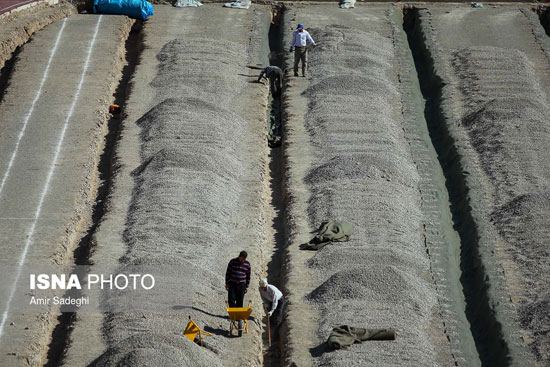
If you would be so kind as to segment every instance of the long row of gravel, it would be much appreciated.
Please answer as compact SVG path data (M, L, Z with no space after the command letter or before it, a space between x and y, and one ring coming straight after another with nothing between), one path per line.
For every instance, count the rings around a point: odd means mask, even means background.
M550 129L547 119L550 114L545 91L541 87L531 63L522 51L490 47L479 47L462 50L455 56L455 68L461 79L460 88L465 98L466 112L463 116L462 125L468 133L472 145L479 154L482 169L490 179L494 192L496 204L489 218L508 245L507 251L511 254L523 275L525 300L518 311L522 326L533 333L534 338L532 347L539 359L548 362L550 358L548 351L550 339L546 332L550 324L548 309L550 303L548 282L549 262L540 260L550 257L550 250L546 245L549 238L547 213L550 209L550 189L549 184L550 152L548 148Z
M357 8L352 12L343 12L334 7L317 6L288 15L294 20L305 24L319 46L310 53L310 78L304 83L297 79L291 89L303 88L303 95L308 101L304 124L307 135L300 138L303 144L310 144L312 164L305 168L304 180L309 193L306 217L310 228L316 228L324 220L343 220L353 223L355 230L350 241L325 247L311 256L305 265L314 280L306 299L318 312L318 337L326 340L332 328L343 324L368 328L393 328L397 330L397 340L392 342L368 342L340 351L311 354L315 366L360 365L402 365L404 361L411 365L435 365L445 351L435 348L435 340L444 338L437 300L422 232L422 212L419 191L419 176L403 132L401 109L401 97L395 71L397 64L387 12L380 8ZM300 337L292 329L290 339ZM286 131L294 135L294 129Z
M445 7L421 12L422 26L426 33L427 45L435 59L435 69L444 84L443 91L444 101L442 107L448 119L446 123L457 144L468 174L466 181L470 188L473 214L480 230L479 244L487 274L485 279L490 281L489 295L494 314L502 325L503 334L509 348L513 365L527 364L533 359L540 366L550 363L549 314L548 241L549 237L547 212L550 208L549 192L550 136L549 110L550 75L548 71L550 42L534 12L527 8L496 7L480 12L457 8Z
M241 189L238 184L238 178L243 169L235 149L236 142L231 136L242 136L245 122L238 116L218 105L212 103L189 91L189 63L186 58L196 56L192 43L176 40L167 44L158 56L160 63L157 76L151 85L162 100L137 122L142 130L141 137L143 144L141 150L143 164L134 171L136 183L125 235L128 249L123 261L128 264L151 265L179 265L192 268L192 272L200 281L193 283L194 291L211 299L220 298L218 304L223 304L223 271L214 272L209 270L224 263L226 255L221 249L228 246L231 239L225 236L231 217L237 215L238 199ZM103 358L105 365L130 358L132 365L157 366L161 364L202 363L208 361L214 365L221 365L220 361L212 357L208 351L185 342L183 332L187 319L177 315L155 315L137 320L134 315L114 315L108 319L112 339L124 341L122 345L108 350ZM239 55L228 52L218 58L228 62ZM134 328L145 330L136 335ZM160 334L157 340L151 339L154 334ZM155 348L147 349L146 344L153 344ZM240 85L234 82L226 87ZM183 288L188 280L182 279ZM215 307L208 312L216 313Z
M103 325L108 349L95 361L94 366L211 366L234 365L245 359L252 366L261 364L259 324L251 320L249 334L239 339L228 337L229 324L225 309L226 292L224 288L225 266L242 249L248 250L253 268L253 282L247 299L259 300L255 287L261 267L258 255L258 243L249 240L263 230L258 210L247 205L251 196L261 194L264 183L259 179L247 184L252 168L261 167L265 145L265 109L251 122L243 107L250 102L260 106L266 100L265 87L249 84L245 67L258 49L255 44L263 40L267 27L257 27L258 21L269 15L264 9L251 10L247 13L224 9L218 6L205 6L195 10L160 7L154 18L144 26L145 51L137 68L133 88L143 86L139 73L156 62L155 75L145 87L150 88L152 99L143 101L151 107L135 122L140 130L139 140L140 164L132 170L134 185L124 232L125 253L121 260L122 264L157 265L166 271L181 267L181 273L172 275L181 279L181 289L165 290L171 292L189 292L192 286L192 308L177 313L178 305L173 305L175 312L111 314ZM183 334L190 314L202 329L214 333L206 341L208 348L202 348L188 340ZM140 102L139 90L130 97L129 108ZM153 54L148 49L157 47L158 42L164 42L158 53ZM257 95L251 100L245 98L253 89ZM164 35L164 22L171 25ZM255 156L247 155L250 149L257 151Z

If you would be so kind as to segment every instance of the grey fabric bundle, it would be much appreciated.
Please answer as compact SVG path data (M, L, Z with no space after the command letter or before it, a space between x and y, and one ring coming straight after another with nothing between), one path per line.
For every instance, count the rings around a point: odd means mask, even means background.
M318 230L316 232L316 236L306 244L304 244L303 249L310 250L318 250L329 244L333 242L340 242L349 241L350 236L353 232L353 225L347 222L333 221L328 221L326 222L322 222Z
M333 328L327 342L331 349L340 349L354 344L355 343L360 343L367 340L394 340L396 335L395 329L368 329L351 327L346 325Z

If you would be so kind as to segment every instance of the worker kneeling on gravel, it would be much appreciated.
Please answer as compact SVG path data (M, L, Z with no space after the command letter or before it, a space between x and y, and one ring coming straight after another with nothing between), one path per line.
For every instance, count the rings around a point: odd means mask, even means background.
M302 64L302 76L305 77L306 75L307 55L308 45L316 46L314 41L308 32L304 29L304 25L300 23L297 27L297 29L293 32L290 50L291 53L295 48L294 61L294 76L298 76L298 67L301 60Z
M281 324L282 320L283 314L284 301L282 292L279 289L272 285L268 284L267 279L261 279L259 283L260 289L260 293L264 302L264 308L268 314L271 319L275 321L274 328Z
M268 66L262 70L258 78L258 82L261 82L261 79L264 78L269 79L272 96L275 99L279 98L281 94L282 89L282 85L283 71L279 67L270 65L272 66Z
M228 299L229 307L233 308L236 307L243 307L244 295L248 290L250 282L251 267L249 262L246 260L247 256L247 251L241 251L238 257L234 258L229 262L226 272L226 282L225 287L228 292Z

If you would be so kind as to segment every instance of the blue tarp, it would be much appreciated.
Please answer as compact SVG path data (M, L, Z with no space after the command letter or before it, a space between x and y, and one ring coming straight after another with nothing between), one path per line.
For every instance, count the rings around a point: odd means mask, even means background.
M105 14L126 15L131 18L145 20L149 16L153 15L154 12L152 4L145 0L94 0L93 12L97 14Z

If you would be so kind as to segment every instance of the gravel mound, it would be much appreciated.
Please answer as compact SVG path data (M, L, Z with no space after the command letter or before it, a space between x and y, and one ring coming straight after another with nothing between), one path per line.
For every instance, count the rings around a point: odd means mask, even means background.
M257 187L243 187L242 176L246 173L242 161L248 158L242 150L246 124L235 105L235 99L247 85L239 65L246 65L247 50L241 43L207 38L212 33L206 32L204 36L194 35L184 39L169 40L157 55L157 74L149 85L153 91L152 105L148 112L136 121L140 129L140 164L132 172L135 184L124 234L127 251L121 260L122 265L136 264L181 267L181 274L173 274L176 279L181 278L181 289L170 288L167 292L183 292L192 289L193 311L177 312L179 303L173 302L173 312L143 313L116 313L109 316L104 324L105 334L110 347L96 362L95 366L217 366L229 363L234 358L248 358L239 353L231 339L226 338L228 327L224 306L226 295L224 284L225 267L229 259L237 254L244 242L236 243L234 230L239 220L247 220L251 214L242 212L243 192ZM193 314L200 327L216 334L207 340L208 348L202 348L183 337L189 314Z
M550 193L548 185L550 177L550 128L548 124L549 109L547 96L540 84L534 67L525 54L520 51L493 47L472 47L457 52L454 57L453 65L461 80L459 84L467 111L462 120L462 125L466 128L473 146L478 153L482 168L486 173L494 190L497 204L488 215L500 235L508 244L507 249L518 266L523 282L522 292L526 299L518 310L518 317L535 339L530 346L538 359L546 364L550 362L550 339L542 336L548 332L548 319L539 312L548 302L539 297L550 292L549 274L550 266L546 260L550 254L547 245L550 239L547 214L550 210Z
M134 173L138 184L135 191L126 237L130 250L125 260L142 264L155 263L172 263L176 260L198 262L211 261L212 248L224 243L227 239L223 232L228 228L230 219L237 211L239 193L238 178L243 169L235 150L236 143L230 136L243 134L244 123L240 118L229 111L218 108L211 104L193 99L171 99L162 102L149 111L138 123L142 130L142 153L144 162ZM190 249L189 254L174 256L174 248Z
M236 60L241 60L247 53L246 48L240 43L219 39L203 38L194 36L184 39L175 39L168 42L157 56L159 62L158 73L150 85L165 95L193 96L198 99L211 102L222 108L231 109L231 103L242 90L242 81L238 77L239 70L235 68L231 72L232 65L236 65Z
M340 179L351 180L358 180L365 179L389 181L405 186L411 186L411 182L414 182L416 173L412 166L403 167L400 157L390 154L382 155L362 154L361 153L350 155L340 155L332 157L329 161L310 171L306 178L306 182L313 184L320 184Z
M547 245L550 234L547 224L547 214L550 207L550 190L545 192L521 195L499 207L491 215L491 219L498 229L501 236L509 243L513 244L510 250L515 261L526 275L524 280L527 284L527 291L530 299L535 300L541 291L545 292L549 290L546 277L535 276L531 274L548 274L550 270L550 263L540 260L550 258L550 249Z
M386 38L377 33L371 32L359 31L353 28L338 24L334 24L323 28L308 28L314 39L322 40L317 48L318 52L311 53L310 60L314 66L317 62L327 62L332 63L331 68L331 72L335 74L342 72L348 75L351 73L356 74L361 74L365 77L373 77L372 69L382 69L387 67L384 61L393 57L393 51L391 43L388 43ZM337 61L328 55L337 55ZM312 69L312 73L316 73L315 69ZM344 49L346 52L339 52Z
M538 360L545 361L550 360L550 354L547 347L550 343L550 313L548 312L550 309L550 297L548 293L542 295L534 301L524 303L521 307L520 311L522 327L532 330L535 337L530 346L533 349Z
M150 367L183 365L184 366L222 366L220 360L210 351L204 348L199 348L187 338L182 335L178 336L158 334L144 336L142 335L129 337L118 343L93 363L91 367L108 367L139 366Z
M359 100L367 94L377 91L391 91L383 79L379 79L374 76L364 77L365 76L345 75L337 75L327 77L306 89L305 94L308 95L315 94L339 97L344 96L353 98ZM384 100L383 96L375 96L380 100Z
M413 253L396 255L396 253L382 244L366 246L363 244L352 241L344 243L335 243L331 246L327 246L319 251L319 256L314 256L306 262L309 268L323 270L331 274L338 271L340 263L345 262L349 267L356 268L372 263L377 264L386 261L399 269L413 269L416 260ZM369 237L369 231L367 228L359 232L362 237ZM356 235L358 232L354 230Z
M418 192L418 175L402 130L401 121L394 112L400 110L400 97L396 84L389 76L394 58L391 39L356 29L332 25L322 28L309 28L313 38L322 41L310 54L312 82L304 92L309 101L305 124L315 151L313 163L304 180L311 194L307 209L311 229L326 220L344 220L354 224L354 232L349 242L333 244L317 252L306 265L317 274L319 282L306 299L320 310L320 335L328 336L332 327L344 324L360 327L386 327L398 329L399 335L394 343L363 343L347 350L321 354L312 353L315 366L339 366L345 364L400 365L404 359L412 365L434 365L438 354L432 343L430 325L437 317L437 298L429 272L429 266L420 231L422 215Z
M404 302L413 304L414 303L419 304L424 303L420 295L427 293L427 289L416 289L420 284L409 274L407 274L406 269L400 270L393 266L383 265L367 264L365 266L341 270L333 275L309 295L309 300L319 303L323 303L334 299L341 300L369 300L369 302L382 302L392 304Z
M473 47L456 52L453 61L457 73L460 77L460 88L465 97L465 106L467 110L462 121L468 132L473 145L480 157L483 169L488 175L497 189L496 194L503 200L510 200L520 193L526 193L549 179L550 153L539 150L540 143L550 139L550 130L546 123L550 110L547 106L547 98L539 83L535 69L522 51L491 47Z

